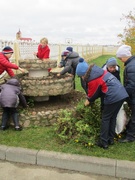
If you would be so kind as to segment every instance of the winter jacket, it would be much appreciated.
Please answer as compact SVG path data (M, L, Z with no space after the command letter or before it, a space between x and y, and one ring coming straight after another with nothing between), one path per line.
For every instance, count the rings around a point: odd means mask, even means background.
M38 48L37 57L42 60L42 59L46 59L49 58L50 54L50 49L48 45L47 45L44 47L43 48L41 44L39 44Z
M116 67L116 71L114 72L110 72L112 74L120 81L120 66L118 64ZM104 69L102 70L107 70L109 73L109 71L105 63L102 67Z
M16 65L10 62L8 58L2 53L0 53L0 73L1 75L4 71L8 71L7 72L11 78L12 77L15 76L14 71L13 73L12 69L16 69L20 68Z
M91 102L95 101L98 97L104 97L104 104L111 104L127 98L128 96L128 95L125 89L117 78L113 75L107 71L106 71L99 67L95 65L91 68L91 70L89 76L87 80L88 86L88 93L87 91L88 100Z
M16 106L20 103L18 101L19 99L22 104L24 108L25 106L26 108L27 104L25 98L22 93L21 90L21 88L18 80L14 78L10 78L12 79L6 80L8 81L4 84L0 86L1 93L0 94L0 101L1 107L18 107Z
M71 73L75 76L76 69L77 65L79 62L80 57L78 53L76 52L70 52L68 56L66 57L65 62L66 62L65 65L64 69L59 73L62 75L63 75L68 72L73 71Z
M124 87L125 87L127 92L128 92L130 99L131 103L134 104L135 104L135 56L131 56L125 63L124 66L125 64L124 75Z

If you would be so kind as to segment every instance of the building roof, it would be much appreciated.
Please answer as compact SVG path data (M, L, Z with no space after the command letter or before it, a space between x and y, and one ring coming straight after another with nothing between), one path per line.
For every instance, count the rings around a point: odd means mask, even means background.
M32 38L29 38L21 37L20 40L31 41L32 41Z

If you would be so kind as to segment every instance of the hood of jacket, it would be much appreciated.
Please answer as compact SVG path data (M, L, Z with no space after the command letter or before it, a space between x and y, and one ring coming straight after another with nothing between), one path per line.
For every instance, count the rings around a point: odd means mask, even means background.
M71 58L75 58L79 57L79 54L76 52L70 52L72 53L68 53L70 54L66 57L70 59Z
M90 65L90 66L87 71L85 75L85 76L89 77L86 79L88 82L93 80L103 75L104 71L103 69L95 65Z
M20 84L18 80L14 78L10 78L12 79L7 80L6 84L8 84L20 87Z

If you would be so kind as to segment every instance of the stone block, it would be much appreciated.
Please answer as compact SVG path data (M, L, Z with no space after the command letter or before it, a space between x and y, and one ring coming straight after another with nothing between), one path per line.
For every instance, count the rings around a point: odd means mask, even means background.
M32 150L24 148L16 147L9 147L6 152L6 160L14 162L26 163L31 164L36 164L36 157L38 150Z
M117 160L116 173L116 177L125 178L131 179L135 179L135 162L123 160Z
M51 152L40 150L37 155L37 165L42 165L47 166L64 169L90 173L97 174L112 176L116 177L115 176L115 172L116 160L104 158L100 158L88 156L84 156L67 154L63 153L55 152Z
M4 145L0 145L0 158L1 160L5 160L6 158L6 151L8 148L8 147Z

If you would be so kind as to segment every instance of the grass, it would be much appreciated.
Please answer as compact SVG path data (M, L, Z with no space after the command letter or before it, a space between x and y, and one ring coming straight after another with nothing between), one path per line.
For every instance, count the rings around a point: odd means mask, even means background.
M5 131L1 131L0 136L0 140L2 145L12 146L17 147L22 147L32 149L40 150L44 150L60 152L73 154L77 154L91 156L103 157L117 159L135 161L134 151L135 147L135 143L134 142L130 143L121 143L115 142L114 146L110 146L108 150L105 150L96 146L91 147L91 148L83 146L80 144L72 141L72 140L65 144L60 141L57 139L54 127L52 126L50 127L36 127L26 128L22 131L21 132L17 132L11 129L9 129Z
M77 154L91 156L103 157L117 159L135 161L134 148L135 150L135 142L129 143L121 143L115 142L114 146L110 146L108 150L105 150L96 146L91 147L85 147L78 143L73 141L72 139L67 143L63 143L57 138L54 126L44 127L40 127L34 126L36 127L24 128L22 132L17 132L10 128L8 130L0 132L0 139L1 145L4 145L18 147L22 147L31 149L42 150L54 151L68 153L73 154ZM94 63L100 66L110 57L113 57L111 56L103 56L93 60ZM77 76L76 79L76 86L78 90L83 91L83 90L80 85L80 80Z

